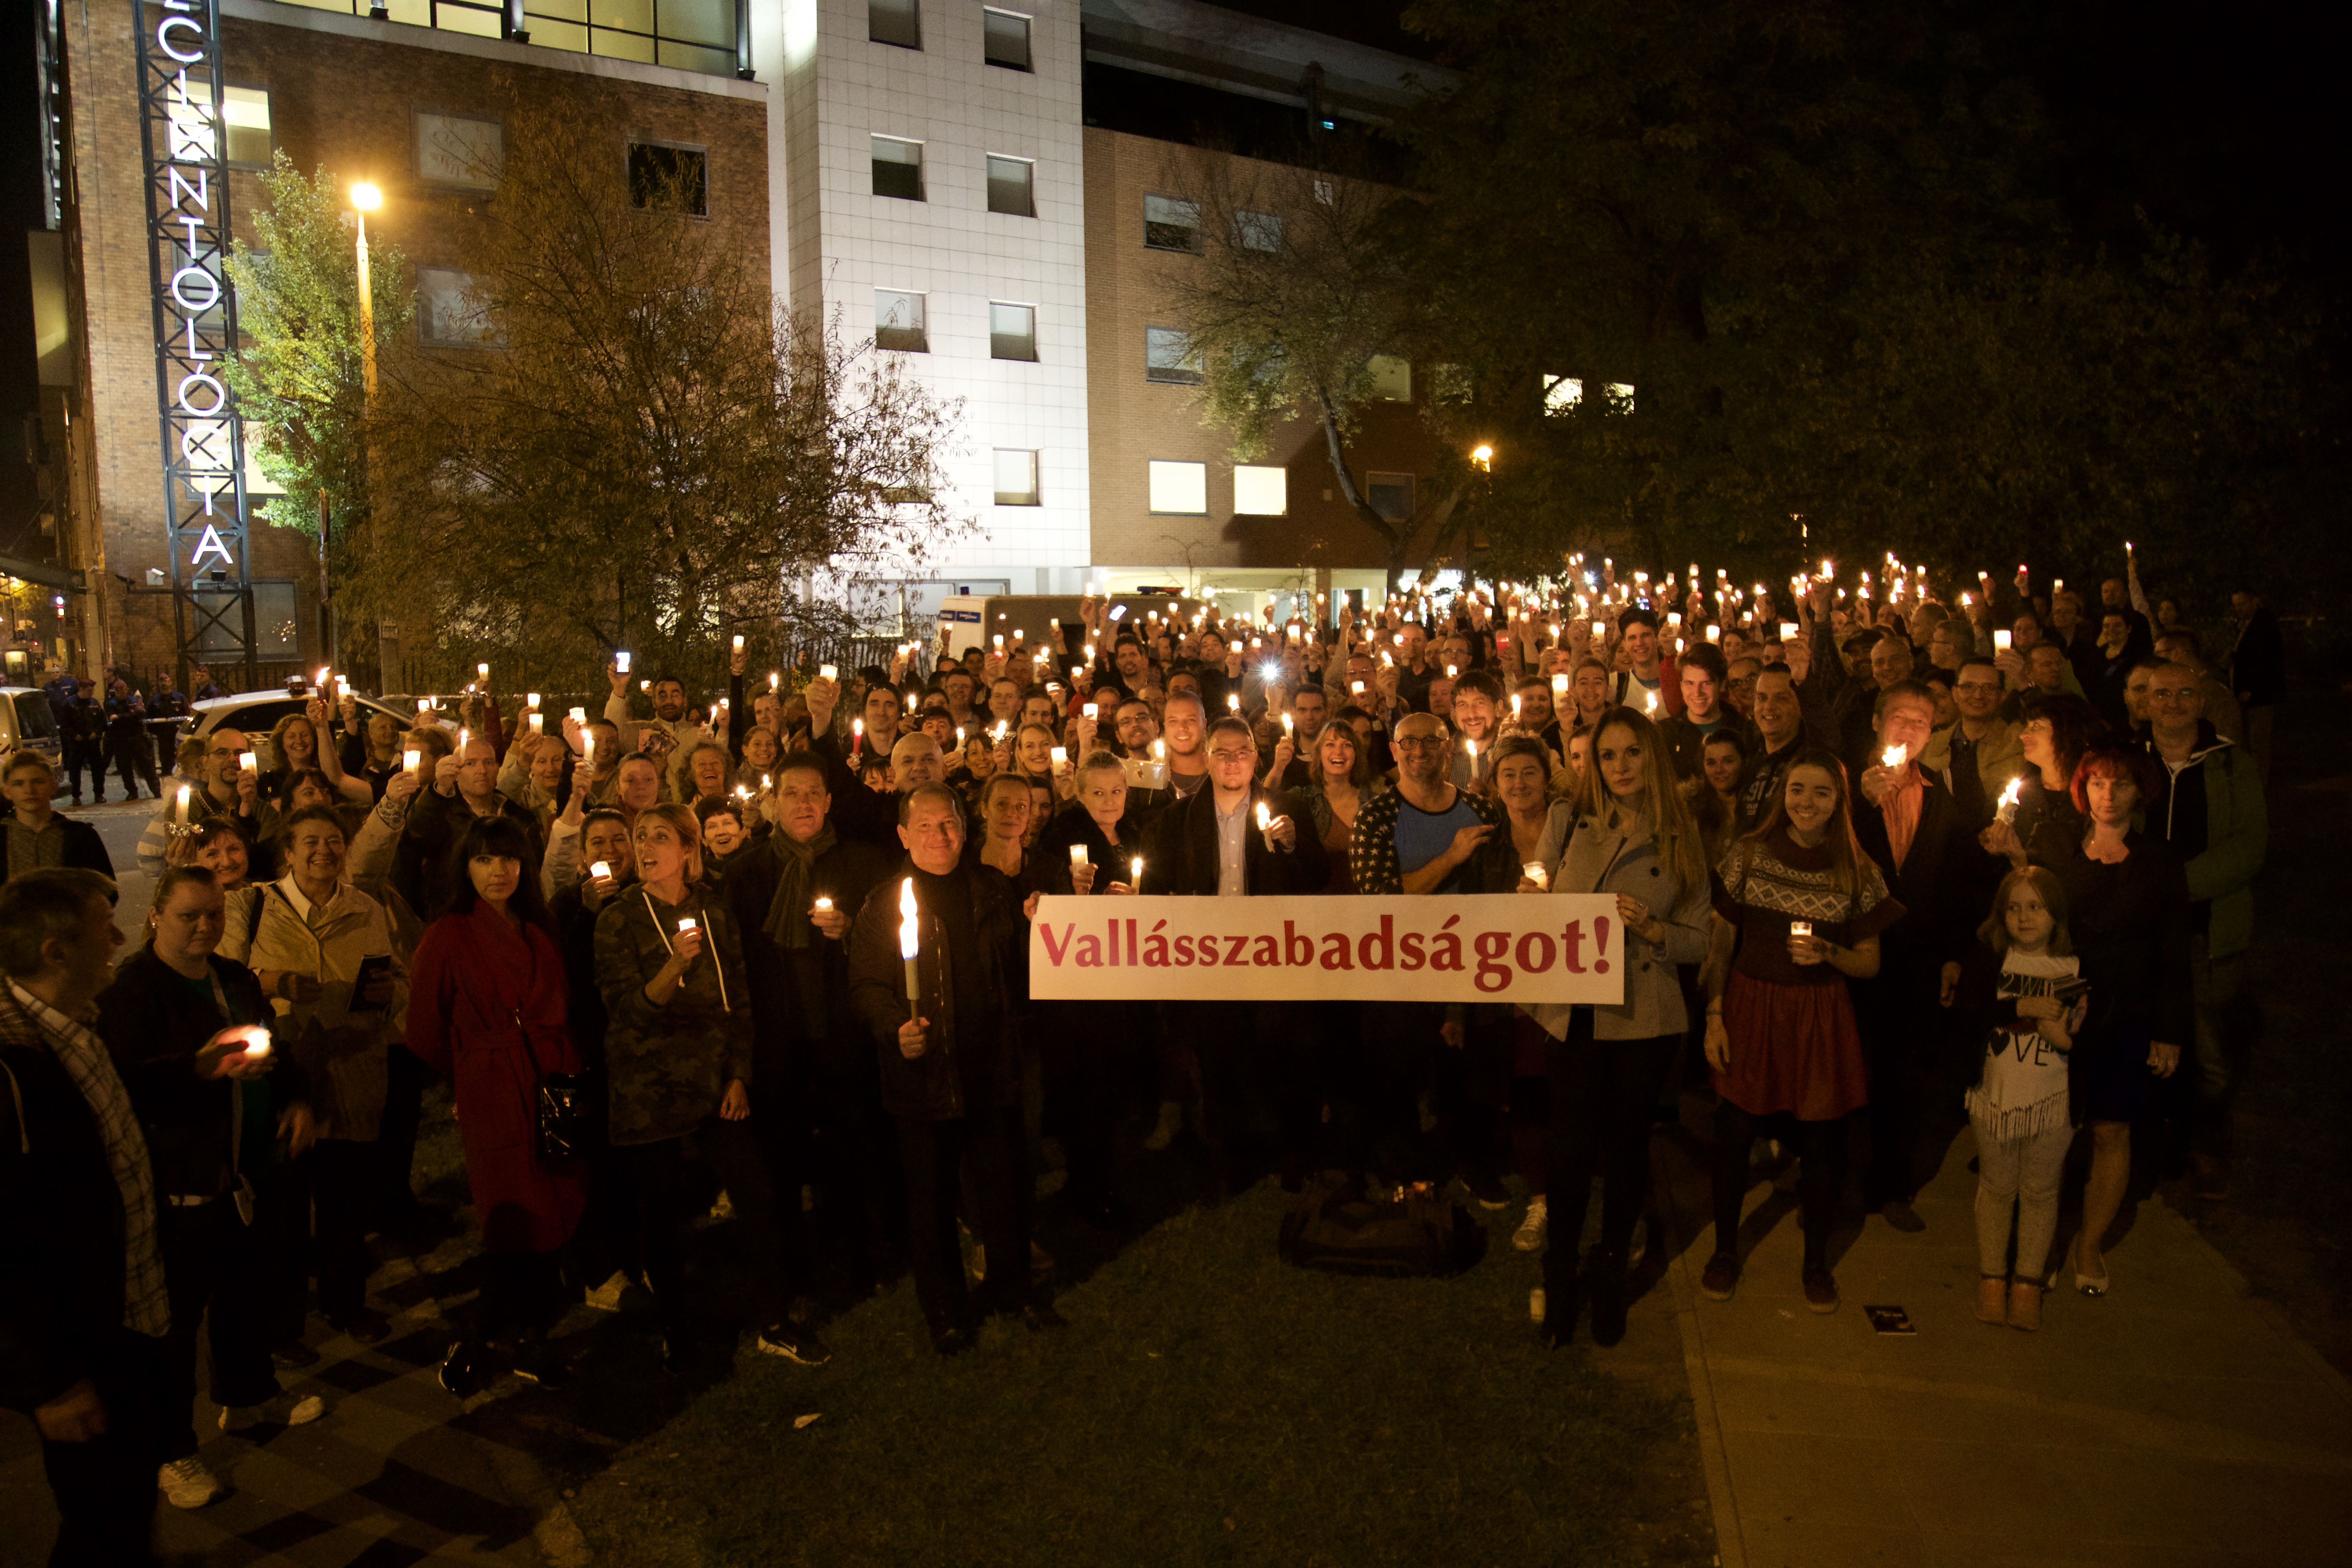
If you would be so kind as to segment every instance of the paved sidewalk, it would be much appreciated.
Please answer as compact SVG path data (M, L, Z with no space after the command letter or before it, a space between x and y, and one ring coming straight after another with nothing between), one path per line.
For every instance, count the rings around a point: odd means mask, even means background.
M2096 1300L2073 1291L2069 1274L2048 1298L2040 1333L1990 1327L1974 1320L1973 1139L1963 1130L1917 1206L1929 1229L1906 1237L1872 1215L1834 1261L1843 1305L1833 1316L1808 1311L1799 1286L1801 1247L1795 1195L1760 1182L1748 1194L1747 1270L1732 1302L1699 1298L1696 1279L1714 1245L1706 1178L1686 1139L1660 1147L1673 1226L1684 1243L1665 1286L1635 1310L1672 1307L1679 1317L1725 1568L1906 1568L1939 1564L2320 1565L2352 1561L2352 1391L2182 1218L2156 1200L2141 1205L2108 1259L2114 1291ZM1864 1305L1906 1307L1916 1336L1874 1334ZM2076 1222L2069 1212L2059 1233L2062 1250Z

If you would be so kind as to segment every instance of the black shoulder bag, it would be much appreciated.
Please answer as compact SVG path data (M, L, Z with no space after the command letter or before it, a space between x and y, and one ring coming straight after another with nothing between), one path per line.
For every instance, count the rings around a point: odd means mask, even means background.
M602 1142L604 1098L594 1072L551 1073L541 1070L519 1008L512 1014L533 1072L534 1154L542 1161L585 1161Z

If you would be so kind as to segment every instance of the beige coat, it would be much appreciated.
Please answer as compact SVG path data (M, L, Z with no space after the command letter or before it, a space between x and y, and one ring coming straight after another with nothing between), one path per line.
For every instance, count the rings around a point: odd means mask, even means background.
M1556 893L1614 893L1637 898L1664 927L1664 941L1654 944L1628 931L1624 937L1624 998L1619 1005L1592 1006L1595 1039L1634 1040L1684 1033L1688 1022L1677 966L1703 962L1708 949L1710 887L1703 879L1687 888L1648 835L1634 841L1618 828L1618 813L1612 807L1604 819L1579 818L1570 802L1554 805L1537 854L1549 872L1549 891ZM1565 1038L1573 1008L1568 1004L1540 1004L1522 1008L1554 1038Z
M2022 723L1995 718L1976 750L1979 778L1986 801L1997 801L2009 784L2025 772L2021 738ZM1948 784L1953 736L1957 723L1936 730L1917 760L1922 770Z
M278 1047L290 1053L307 1075L320 1138L369 1142L377 1137L386 1093L385 1058L404 1033L408 995L407 960L388 906L348 883L339 884L334 898L321 906L310 904L290 877L259 889L262 911L245 963L257 972L289 971L316 976L323 988L317 1001L300 1004L273 997ZM390 1005L381 1012L352 1012L353 982L364 958L389 955L394 988Z

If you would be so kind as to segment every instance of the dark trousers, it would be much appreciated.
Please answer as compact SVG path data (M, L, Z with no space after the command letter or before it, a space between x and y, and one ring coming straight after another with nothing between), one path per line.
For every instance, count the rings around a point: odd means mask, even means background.
M1218 1003L1187 1004L1173 1021L1172 1029L1188 1034L1198 1063L1202 1087L1202 1122L1216 1176L1228 1186L1245 1186L1263 1170L1265 1162L1253 1153L1258 1126L1270 1122L1285 1160L1307 1158L1320 1102L1316 1065L1322 1036L1311 1005L1300 1003Z
M105 799L107 758L101 744L94 741L67 742L62 749L62 762L65 778L73 799L78 802L81 799L81 778L85 771L89 774L95 802L103 803Z
M1546 1157L1551 1244L1546 1266L1572 1275L1593 1179L1599 1177L1602 1191L1601 1249L1613 1258L1624 1258L1647 1196L1649 1137L1660 1087L1670 1073L1683 1037L1680 1034L1630 1040L1595 1039L1591 1012L1575 1008L1566 1039L1547 1046L1548 1089L1550 1121Z
M467 1337L471 1342L502 1342L542 1332L561 1312L560 1296L562 1252L552 1251L485 1252L479 1261L482 1282Z
M1069 1202L1092 1206L1112 1199L1113 1142L1117 1121L1116 1087L1125 1041L1121 1032L1125 1005L1050 1002L1038 1004L1040 1029L1037 1036L1044 1095L1042 1131L1060 1142L1066 1155Z
M308 1157L315 1218L312 1266L318 1281L320 1311L331 1322L340 1324L363 1309L366 1279L370 1271L365 1238L372 1226L379 1156L374 1142L322 1138L314 1144Z
M386 1054L386 1096L375 1144L377 1165L377 1213L381 1226L397 1228L416 1212L416 1200L411 1182L415 1149L421 1122L423 1092L437 1075L420 1058L396 1044Z
M1027 1173L1019 1110L1007 1108L977 1110L963 1118L938 1121L895 1117L908 1198L909 1250L919 1304L933 1335L973 1321L973 1306L966 1284L955 1224L963 1168L969 1161L980 1198L978 1219L986 1261L985 1296L991 1304L1017 1309L1031 1300L1031 1211L1034 1185Z
M1828 1240L1843 1177L1847 1133L1846 1118L1822 1121L1802 1121L1785 1112L1756 1117L1722 1099L1716 1110L1713 1190L1717 1252L1737 1256L1741 1205L1748 1182L1748 1153L1759 1133L1795 1145L1801 1160L1801 1196L1805 1268L1826 1267Z
M113 1353L90 1377L107 1412L107 1430L98 1437L79 1443L43 1441L44 1463L61 1522L49 1561L52 1568L132 1568L152 1562L152 1533L158 1494L155 1469L164 1459L157 1428L160 1343L125 1330L115 1330Z
M159 1435L163 1462L196 1454L199 1445L193 1420L200 1329L208 1328L211 1396L221 1405L240 1406L262 1404L280 1392L269 1354L278 1268L271 1243L275 1219L257 1207L255 1225L242 1223L233 1198L224 1195L200 1206L175 1206L159 1196L158 1237L171 1299L172 1328L160 1351Z
M728 1194L751 1291L758 1329L782 1322L789 1311L791 1292L776 1226L776 1197L750 1121L729 1121L713 1115L690 1135L692 1150ZM637 1189L640 1244L646 1279L666 1331L682 1328L689 1318L683 1235L693 1215L695 1188L689 1175L688 1137L626 1146L625 1150Z
M110 742L110 756L119 773L126 799L137 799L136 780L143 779L151 794L160 800L162 792L157 773L152 742L143 731L136 735L121 737Z
M1873 1208L1890 1202L1910 1203L1931 1173L1929 1111L1947 1067L1945 1016L1935 1002L1935 976L1897 970L1853 986L1868 1075L1869 1159L1863 1176L1864 1201ZM1957 1106L1960 1089L1952 1085L1945 1098Z
M1441 1156L1437 1142L1421 1130L1420 1097L1432 1087L1432 1068L1436 1054L1444 1047L1440 1037L1446 1010L1441 1004L1406 1003L1364 1006L1360 1069L1360 1094L1370 1134L1375 1172L1386 1184L1439 1179Z

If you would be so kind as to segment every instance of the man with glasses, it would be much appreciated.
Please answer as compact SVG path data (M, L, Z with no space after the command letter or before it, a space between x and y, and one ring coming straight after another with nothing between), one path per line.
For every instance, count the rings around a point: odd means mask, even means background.
M1205 785L1161 813L1147 842L1139 894L1219 897L1300 895L1320 890L1328 877L1328 855L1317 835L1298 828L1305 813L1289 794L1255 784L1259 752L1248 723L1225 715L1206 725ZM1202 1073L1203 1127L1219 1189L1245 1187L1254 1175L1237 1135L1247 1123L1245 1079L1255 1068L1268 1077L1265 1090L1281 1132L1286 1185L1301 1179L1314 1110L1306 1068L1304 1003L1265 1004L1223 1001L1190 1004L1192 1034ZM1180 703L1171 699L1171 740ZM1269 818L1262 828L1255 818L1261 804Z
M1506 809L1497 799L1471 794L1450 782L1451 737L1434 715L1416 713L1399 720L1392 741L1399 761L1398 787L1360 805L1349 851L1355 888L1363 894L1445 894L1475 890L1486 883L1492 858L1512 854ZM1441 1179L1440 1153L1421 1136L1417 1101L1432 1076L1433 1054L1441 1043L1457 1052L1464 1046L1465 1026L1460 1007L1427 1002L1364 1008L1366 1097L1379 1173L1385 1183ZM1483 1207L1500 1207L1507 1197L1498 1182L1475 1161L1457 1161ZM1461 1118L1441 1086L1431 1089L1440 1120L1439 1136L1458 1154Z
M1918 759L1920 769L1944 781L1971 830L1979 830L1991 820L2000 793L2024 771L2020 721L1999 716L2004 696L2000 670L1987 658L1972 656L1963 659L1950 691L1959 712L1958 721L1937 730Z
M2245 749L2226 741L2202 716L2199 675L2183 665L2167 663L2155 671L2149 684L2150 752L2167 773L2161 795L2146 804L2147 832L2164 839L2184 864L2189 893L2196 1100L2190 1131L2193 1190L2200 1199L2226 1198L2235 1072L2226 1032L2226 1016L2242 984L2245 950L2250 945L2252 913L2251 885L2266 852L2267 812L2259 768Z

